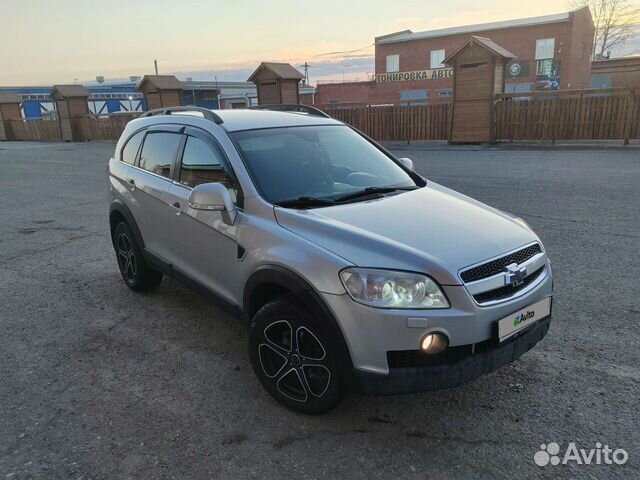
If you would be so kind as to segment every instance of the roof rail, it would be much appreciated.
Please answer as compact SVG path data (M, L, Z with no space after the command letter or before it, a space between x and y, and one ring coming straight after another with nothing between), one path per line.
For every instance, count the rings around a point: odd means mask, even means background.
M170 115L175 112L197 112L202 114L205 119L212 121L217 124L223 124L223 119L218 115L212 111L208 109L202 107L192 106L176 106L172 107L167 107L156 109L150 110L144 113L140 118L153 116L158 115Z
M309 115L323 117L328 118L332 118L328 114L317 108L312 106L299 104L273 104L271 105L262 105L251 107L252 109L256 109L278 111L290 112L297 113L305 113Z

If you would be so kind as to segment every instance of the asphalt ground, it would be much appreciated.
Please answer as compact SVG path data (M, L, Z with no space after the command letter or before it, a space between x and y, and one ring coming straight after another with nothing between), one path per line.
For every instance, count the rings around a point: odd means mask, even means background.
M0 143L0 478L275 478L521 478L528 477L640 478L640 430L638 421L640 389L640 150L636 147L451 147L442 144L389 146L399 155L413 158L417 170L431 179L497 207L521 215L539 233L552 259L555 277L554 315L550 333L538 346L511 365L455 390L389 397L348 396L338 409L324 416L309 417L283 409L262 390L249 365L245 327L196 294L168 278L155 291L143 295L129 291L121 281L108 235L105 169L114 144L60 144ZM562 455L570 442L589 451L599 443L629 452L625 465L535 465L533 455L549 442L559 443Z

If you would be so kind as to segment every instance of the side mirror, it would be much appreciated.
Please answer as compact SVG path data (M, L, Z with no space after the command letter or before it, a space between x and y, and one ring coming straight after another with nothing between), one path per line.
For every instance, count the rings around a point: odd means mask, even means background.
M400 158L398 159L405 167L411 171L414 169L413 162L411 159L404 157L406 158Z
M189 197L189 206L195 210L212 211L217 211L222 212L222 217L224 222L230 225L234 223L237 212L229 192L225 186L218 182L201 184L193 188Z

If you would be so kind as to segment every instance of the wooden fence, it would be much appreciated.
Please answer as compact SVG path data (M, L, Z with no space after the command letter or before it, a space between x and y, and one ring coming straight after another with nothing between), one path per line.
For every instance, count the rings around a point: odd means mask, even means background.
M17 120L4 120L5 128L8 138L24 141L41 141L50 142L61 141L61 133L59 123L57 119L49 120L42 119L32 120L21 119Z
M139 114L114 114L101 117L89 115L77 119L82 137L86 140L118 140L127 123L131 120L139 116Z
M384 106L338 107L326 106L322 109L334 118L349 124L376 140L383 141L438 140L447 140L449 136L449 130L451 115L451 103L441 103L432 105L416 106Z
M628 143L630 139L640 139L640 96L631 89L599 89L597 90L573 90L549 93L540 92L516 94L501 94L497 96L495 104L495 118L496 140L596 140L619 139Z
M70 120L73 131L78 132L78 136L82 141L99 140L117 140L128 122L141 114L114 114L107 116L99 116L89 115L72 117ZM4 124L8 138L21 141L44 141L49 142L62 141L60 121L56 119L22 119L18 120L5 120Z
M640 92L627 89L600 89L551 92L533 92L517 94L501 94L496 97L494 113L496 140L595 140L620 139L628 143L630 139L640 139ZM452 107L450 103L436 103L431 105L409 106L363 106L325 105L320 107L331 116L353 126L378 141L449 140ZM117 140L128 122L139 114L113 114L106 117L88 115L71 119L82 140ZM5 120L5 129L15 140L61 141L59 120L24 120Z

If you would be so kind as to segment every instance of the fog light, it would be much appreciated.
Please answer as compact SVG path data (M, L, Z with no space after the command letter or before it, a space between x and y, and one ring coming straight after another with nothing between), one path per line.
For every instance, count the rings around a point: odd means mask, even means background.
M426 353L433 354L439 353L446 349L448 345L448 340L446 336L439 333L430 333L425 336L421 341L420 346L421 350Z

